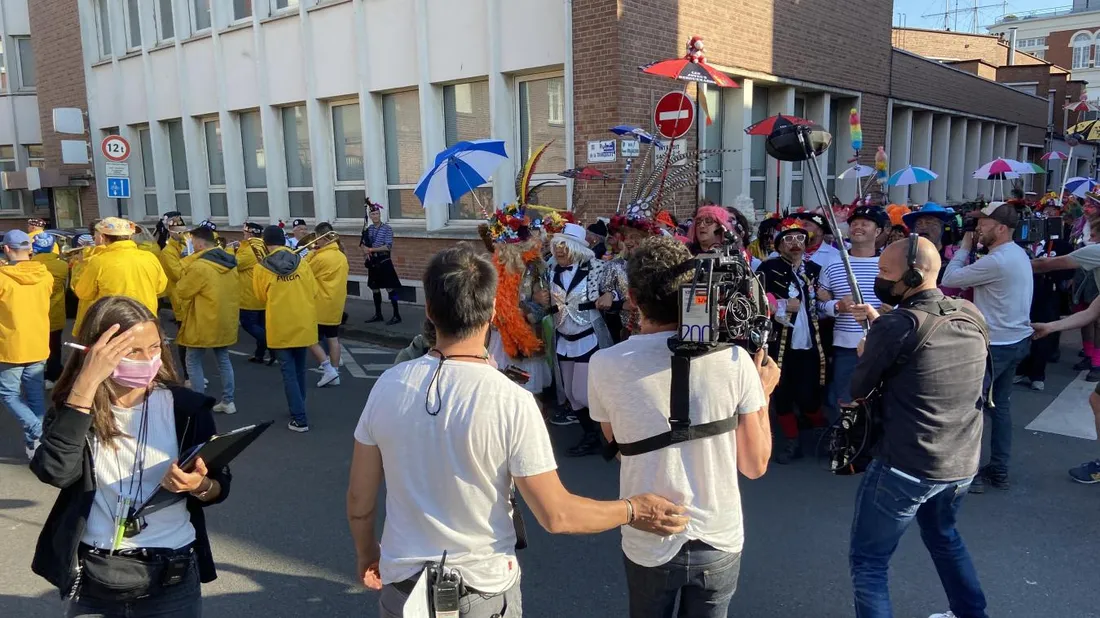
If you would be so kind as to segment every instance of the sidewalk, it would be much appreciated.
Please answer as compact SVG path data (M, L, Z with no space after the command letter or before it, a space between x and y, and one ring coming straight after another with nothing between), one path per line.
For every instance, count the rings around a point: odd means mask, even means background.
M421 333L425 312L423 306L403 303L399 304L402 320L400 324L389 326L384 322L366 323L375 314L373 301L348 297L345 307L348 317L346 324L342 328L341 337L382 345L399 349L406 347L416 335ZM388 301L383 306L383 316L388 321L392 316L392 306Z

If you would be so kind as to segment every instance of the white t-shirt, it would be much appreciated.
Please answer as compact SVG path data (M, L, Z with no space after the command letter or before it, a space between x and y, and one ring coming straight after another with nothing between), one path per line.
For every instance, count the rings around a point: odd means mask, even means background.
M129 497L137 508L155 492L171 464L179 458L172 393L166 389L156 389L148 397L148 418L144 470L139 479L132 476L143 407L140 403L134 408L111 407L119 427L127 437L116 438L112 446L94 442L93 461L97 489L81 542L103 549L111 549L115 534L115 520L119 496ZM161 548L178 549L195 541L195 532L184 500L145 516L147 527L136 536L122 539L120 549L145 548Z
M386 479L386 515L381 543L380 575L384 584L406 580L419 573L427 562L438 561L446 549L448 566L459 569L466 584L487 593L499 593L512 587L520 574L514 548L516 541L509 498L513 477L533 476L557 469L547 430L533 396L492 367L479 362L447 360L428 391L440 359L430 355L394 366L382 374L372 389L354 434L357 442L380 447ZM426 397L431 411L440 410L434 417L425 410Z
M720 550L738 553L744 544L734 432L687 442L644 454L622 458L620 476L620 496L624 498L650 491L686 507L690 521L684 532L665 538L629 527L622 527L624 553L633 562L644 567L657 567L670 561L688 540L701 540ZM591 418L596 422L610 422L617 442L630 443L669 431L671 376L671 353L666 345L669 332L632 336L624 342L596 353L590 361L588 386ZM733 415L755 413L765 405L763 389L749 353L736 347L691 360L689 416L693 425L719 420Z

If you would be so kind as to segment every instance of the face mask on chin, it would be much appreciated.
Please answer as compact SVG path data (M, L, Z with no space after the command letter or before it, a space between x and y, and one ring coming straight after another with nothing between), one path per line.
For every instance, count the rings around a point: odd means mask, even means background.
M112 373L112 380L122 386L130 388L144 388L149 386L154 380L162 366L161 355L157 354L153 359L146 361L123 358L119 364Z
M876 297L883 303L892 306L896 306L904 299L904 292L898 294L894 290L898 282L880 277L875 277L873 290Z

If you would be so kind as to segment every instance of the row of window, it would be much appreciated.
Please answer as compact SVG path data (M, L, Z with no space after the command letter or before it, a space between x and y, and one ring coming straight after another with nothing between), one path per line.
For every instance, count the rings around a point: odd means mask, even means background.
M36 210L48 207L48 197L45 191L34 191L0 190L0 211L11 211L21 213L30 213ZM42 144L26 144L22 146L29 167L45 168L45 156ZM13 172L18 170L15 147L11 145L0 145L0 172Z
M1072 50L1072 69L1084 69L1090 67L1092 56L1092 51L1095 46L1100 44L1092 33L1081 32L1075 35L1071 42Z
M29 37L8 37L7 40L0 39L0 92L33 90L36 85L36 75L33 51ZM9 83L9 65L11 69L12 84Z
M1041 48L1046 46L1047 42L1047 37L1038 37L1018 39L1017 42L1017 47L1026 51L1030 48Z
M265 144L260 110L237 111L248 216L270 217L268 198L268 148L282 146L291 217L314 218L314 156L305 104L276 109L283 144ZM389 216L395 219L424 219L424 208L412 192L423 171L424 155L418 90L411 90L381 95L385 165ZM537 181L551 183L540 190L539 202L547 206L566 207L565 184L556 173L566 168L563 77L520 80L518 90L520 161L540 145L553 141L543 156ZM328 104L328 120L337 218L361 218L366 189L366 153L360 105L356 102L335 102ZM445 146L491 135L488 80L443 86ZM237 139L236 133L228 137L217 117L197 117L190 120L200 124L212 217L228 217L226 164L223 139ZM161 122L169 147L176 209L190 215L190 192L183 118ZM157 216L155 158L149 126L136 127L138 138L137 151L144 174L143 192L148 216ZM478 219L483 216L477 202L492 204L492 187L487 184L475 189L477 199L469 194L450 207L450 219Z

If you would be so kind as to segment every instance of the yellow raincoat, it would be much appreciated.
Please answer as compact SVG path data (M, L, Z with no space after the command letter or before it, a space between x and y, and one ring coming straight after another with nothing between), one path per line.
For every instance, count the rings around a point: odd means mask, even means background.
M309 253L306 259L314 274L317 284L318 292L316 301L317 323L323 325L337 325L341 323L347 295L347 285L349 266L347 258L335 242Z
M51 253L40 253L33 256L32 261L39 262L45 265L47 269L53 277L53 286L50 301L49 314L50 332L64 329L66 320L65 297L67 282L69 272L67 263L61 260L57 254Z
M317 295L317 285L311 268L302 262L301 257L287 248L278 247L254 269L253 279L254 291L258 299L265 303L265 322L268 347L272 349L284 349L310 346L318 342L315 299Z
M167 286L167 277L157 258L149 252L139 249L133 241L125 240L106 245L88 261L74 287L74 291L79 300L77 315L73 333L78 334L88 308L102 297L119 295L130 297L142 303L156 316L158 305L157 297Z
M75 291L76 285L84 270L90 258L102 252L106 248L100 244L95 246L85 247L79 252L78 256L70 260L70 270L69 287Z
M257 248L262 256L266 251L262 239L253 238L243 240L234 253L237 260L237 270L239 274L239 282L240 310L264 310L265 306L256 296L253 286L254 269L258 264L256 252L252 247Z
M216 247L196 253L186 259L182 275L175 288L183 311L181 327L177 337L178 344L190 348L213 348L230 346L236 343L238 338L239 282L236 259L224 250Z
M159 254L159 260L167 278L166 292L171 304L172 309L177 321L180 321L183 313L178 297L175 293L175 287L182 274L181 254L183 250L183 244L175 238L170 238Z
M50 298L53 285L53 277L42 262L28 260L0 266L0 363L23 364L44 361L49 357L50 307Z

